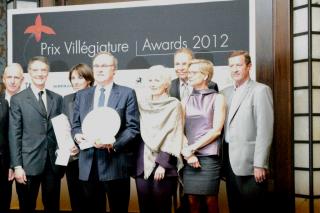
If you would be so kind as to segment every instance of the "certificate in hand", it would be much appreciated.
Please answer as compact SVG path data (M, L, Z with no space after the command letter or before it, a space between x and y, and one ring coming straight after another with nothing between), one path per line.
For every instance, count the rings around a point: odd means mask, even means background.
M60 115L55 117L51 119L58 145L59 149L59 151L57 151L57 158L55 163L58 165L67 166L70 156L70 151L73 146L74 146L74 142L72 137L71 134L71 129L69 121L66 115L62 114Z
M86 139L86 143L80 143L80 149L91 148L94 143L107 144L113 144L115 141L115 136L119 130L121 122L119 114L113 109L109 107L101 107L91 111L84 119L82 125L82 132Z

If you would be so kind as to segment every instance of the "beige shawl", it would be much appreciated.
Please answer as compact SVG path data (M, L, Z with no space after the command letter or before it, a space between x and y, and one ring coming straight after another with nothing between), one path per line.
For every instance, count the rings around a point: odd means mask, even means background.
M144 149L144 178L147 179L150 175L155 167L156 166L155 161L158 154L161 151L165 152L177 157L178 161L177 166L178 170L182 168L183 165L181 155L180 155L183 143L186 139L184 132L183 120L182 105L176 98L170 97L163 98L165 99L155 101L148 99L139 100L140 120L140 129L142 138L145 144Z

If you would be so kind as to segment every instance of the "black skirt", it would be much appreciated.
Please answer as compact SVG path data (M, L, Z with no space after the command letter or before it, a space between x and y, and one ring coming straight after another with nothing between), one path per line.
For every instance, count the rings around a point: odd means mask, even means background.
M222 168L221 160L219 156L213 155L215 156L197 156L199 160L201 167L199 168L194 168L186 163L183 172L183 185L185 194L204 195L218 195L221 173L221 166Z

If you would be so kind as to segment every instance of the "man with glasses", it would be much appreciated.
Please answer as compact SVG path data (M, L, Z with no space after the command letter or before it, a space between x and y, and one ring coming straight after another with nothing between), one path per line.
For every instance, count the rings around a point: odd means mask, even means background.
M85 200L86 200L84 212L105 213L105 202L96 198L96 192L98 188L104 188L108 198L110 211L116 213L127 213L130 195L130 173L133 161L132 154L134 145L134 140L139 133L139 112L136 97L134 90L126 87L115 84L113 80L117 67L117 59L111 54L107 52L101 52L96 55L93 60L93 70L96 86L80 91L76 94L75 105L72 127L72 133L77 143L80 145L87 142L84 134L82 134L82 128L83 120L89 112L100 107L110 107L116 110L120 117L121 122L120 129L115 138L113 145L109 143L103 144L95 142L93 147L80 151L79 160L79 178L83 183ZM107 119L105 122L114 122ZM100 123L96 125L104 125Z

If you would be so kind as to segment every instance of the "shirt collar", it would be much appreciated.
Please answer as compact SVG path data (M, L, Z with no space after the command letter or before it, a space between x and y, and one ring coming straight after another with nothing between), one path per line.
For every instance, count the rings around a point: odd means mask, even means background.
M38 100L39 95L38 95L40 91L43 91L44 92L43 95L46 95L46 89L45 88L42 90L39 89L32 84L31 85L30 87L32 91Z
M99 91L100 91L101 88L104 88L106 92L109 92L113 86L113 82L112 82L109 84L104 86L97 84L96 88L98 92Z
M237 90L241 90L246 87L246 86L248 83L250 79L250 78L243 83L243 84L238 87L237 88L234 82L233 87L235 91Z

